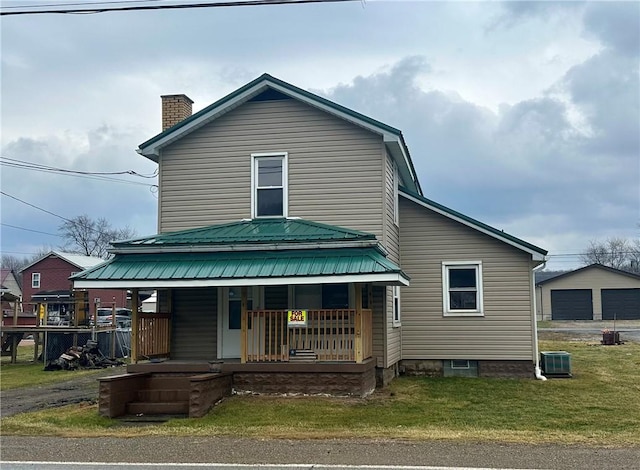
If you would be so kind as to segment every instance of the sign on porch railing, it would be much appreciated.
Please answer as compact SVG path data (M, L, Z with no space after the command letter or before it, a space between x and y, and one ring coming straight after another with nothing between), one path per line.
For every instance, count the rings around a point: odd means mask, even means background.
M289 328L303 327L307 327L307 310L287 310L287 324Z

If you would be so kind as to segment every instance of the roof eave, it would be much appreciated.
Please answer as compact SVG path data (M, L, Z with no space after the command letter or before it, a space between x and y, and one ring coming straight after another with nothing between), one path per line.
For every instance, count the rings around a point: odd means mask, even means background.
M272 277L212 279L179 279L157 280L129 280L125 279L115 280L74 280L74 288L79 289L99 288L108 289L123 289L146 288L152 289L165 288L198 287L225 287L255 285L299 285L345 283L369 283L398 286L410 286L410 278L402 272L393 272L390 273L352 274L344 275Z
M271 88L311 106L324 111L382 136L387 147L400 166L403 179L407 184L411 184L416 193L423 194L401 131L369 117L307 91L265 74L221 99L197 113L145 142L140 145L136 152L158 163L161 149L196 129L203 126L240 105L259 94L267 88Z
M449 210L443 206L432 202L423 197L410 194L401 188L399 192L402 196L416 203L450 219L472 228L480 232L492 237L521 250L531 255L533 261L537 261L542 262L546 261L547 251L537 247L510 235L504 233L485 224L451 210Z

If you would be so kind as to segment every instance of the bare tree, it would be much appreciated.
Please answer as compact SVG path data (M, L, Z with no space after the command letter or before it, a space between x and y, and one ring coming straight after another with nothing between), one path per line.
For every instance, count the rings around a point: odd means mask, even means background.
M26 266L40 258L52 250L42 247L35 253L29 256L20 257L12 255L6 254L2 254L0 258L0 266L4 269L9 269L17 273L20 269Z
M599 241L591 241L585 253L581 256L582 260L585 264L591 264L596 263L618 269L636 272L640 272L640 239L629 240L618 237L612 237L603 242Z
M113 228L106 218L94 219L85 214L76 217L62 224L59 229L65 241L63 248L64 250L89 256L93 256L104 258L108 258L108 250L112 241L131 238L135 236L135 230L128 227L122 228Z

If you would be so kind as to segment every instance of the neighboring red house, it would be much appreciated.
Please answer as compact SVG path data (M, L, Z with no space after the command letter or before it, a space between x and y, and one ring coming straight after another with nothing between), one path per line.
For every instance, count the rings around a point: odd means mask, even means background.
M68 277L106 261L100 258L56 251L52 251L27 266L21 269L23 292L23 310L35 312L38 304L46 304L49 323L64 324L70 321L73 301L72 284ZM96 307L127 307L127 290L103 289L86 289L90 315L95 315Z

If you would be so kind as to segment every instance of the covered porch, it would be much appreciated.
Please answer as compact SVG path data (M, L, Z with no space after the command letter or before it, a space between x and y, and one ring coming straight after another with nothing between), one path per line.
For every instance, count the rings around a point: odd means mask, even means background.
M122 392L122 401L133 399L127 384L137 387L156 387L158 376L170 377L203 375L205 382L213 384L217 379L204 377L208 374L230 374L232 386L237 391L292 393L328 393L364 396L375 389L375 355L382 355L386 339L385 322L389 315L386 293L388 286L408 285L409 279L396 264L387 259L387 253L372 234L299 219L257 219L153 236L114 244L115 258L73 277L75 288L117 288L132 290L132 361L126 378L106 380L103 395L110 404L108 410L124 411L115 397ZM138 291L157 290L156 313L141 313ZM149 391L142 396L155 396L155 392ZM106 382L118 384L111 389ZM193 381L191 391L198 389Z
M360 363L373 356L373 286L358 284L347 286L352 294L343 308L310 309L300 308L272 309L264 308L248 309L252 305L261 306L258 302L250 298L248 292L257 288L242 287L234 290L219 288L216 317L209 320L216 323L218 344L214 355L204 353L196 360L235 363L279 363L298 362L311 363L324 362L339 363L343 362ZM181 356L173 354L180 343L172 332L174 318L184 317L185 312L172 312L175 307L171 301L173 291L161 291L159 297L165 300L158 305L170 307L155 313L142 313L133 308L131 357L132 363L148 360L157 363L159 359L171 359ZM230 299L229 293L239 292L239 299ZM135 288L131 299L138 299ZM288 286L292 291L296 287Z

